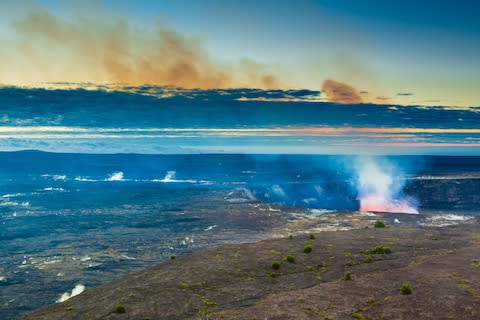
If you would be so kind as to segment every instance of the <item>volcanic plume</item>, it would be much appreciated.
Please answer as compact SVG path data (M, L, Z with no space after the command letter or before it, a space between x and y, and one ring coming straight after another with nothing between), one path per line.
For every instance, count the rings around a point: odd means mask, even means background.
M385 160L381 160L370 158L359 158L355 166L357 174L357 178L356 185L358 193L358 199L360 203L360 211L382 212L418 214L417 204L417 200L412 197L405 194L403 190L405 181L400 172L395 165Z
M353 87L347 84L339 82L329 79L323 82L322 88L322 92L324 92L327 96L331 102L343 104L355 104L363 102L362 98L359 92Z
M112 16L102 19L79 15L68 20L52 13L44 8L32 7L23 15L10 23L14 37L3 39L0 49L0 83L79 82L108 83L124 83L134 85L152 84L205 89L249 86L263 88L276 88L280 86L280 81L277 76L268 71L268 67L254 62L222 63L210 57L201 40L181 34L159 22L151 29L138 27L122 17Z

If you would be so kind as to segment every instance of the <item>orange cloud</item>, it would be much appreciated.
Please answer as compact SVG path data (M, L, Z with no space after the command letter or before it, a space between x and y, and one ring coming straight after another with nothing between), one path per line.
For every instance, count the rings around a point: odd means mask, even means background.
M322 88L322 92L326 94L330 101L333 102L343 104L351 104L362 103L363 100L360 94L356 89L349 85L329 79L328 79L323 82Z
M35 8L26 15L12 23L14 38L3 42L0 51L0 82L19 84L30 82L56 82L60 81L106 83L125 83L135 85L149 84L168 85L190 88L221 88L245 86L246 81L250 87L269 88L279 87L278 77L267 71L267 67L251 62L246 66L241 63L237 65L222 64L212 59L197 39L189 38L158 23L154 31L133 27L124 19L110 16L105 19L96 19L79 16L68 20L62 19L43 9Z

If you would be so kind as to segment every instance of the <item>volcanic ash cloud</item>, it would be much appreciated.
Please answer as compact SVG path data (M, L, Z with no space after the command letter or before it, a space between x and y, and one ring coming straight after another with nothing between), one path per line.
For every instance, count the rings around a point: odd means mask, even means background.
M182 34L157 21L149 28L144 28L115 13L90 15L80 14L66 18L55 14L39 6L20 6L22 14L8 22L7 36L0 34L0 82L15 84L51 82L72 82L121 83L135 85L152 84L204 89L255 86L265 88L280 87L280 80L277 76L268 71L269 67L248 60L225 63L211 57L201 39Z
M353 87L347 84L339 82L329 79L327 79L322 86L322 90L327 96L330 101L335 103L346 104L357 104L363 102L362 98L359 92Z

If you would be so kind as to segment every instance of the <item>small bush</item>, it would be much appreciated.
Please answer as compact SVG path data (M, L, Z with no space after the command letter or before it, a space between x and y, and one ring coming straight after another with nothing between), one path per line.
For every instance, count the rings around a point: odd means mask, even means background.
M390 254L392 252L390 248L389 247L385 247L382 245L380 245L373 248L373 249L368 252L371 254Z
M118 304L115 309L115 313L125 313L126 311L125 307L121 304Z
M315 239L315 235L314 234L310 234L309 237L312 241L313 240Z
M404 295L408 295L412 294L412 288L410 284L406 283L402 284L402 285L400 289L401 294Z
M174 256L173 254L170 258L171 260L175 260L176 258L175 254Z
M285 258L286 261L290 263L295 263L295 257L290 255L287 255Z
M310 245L306 245L304 248L303 252L307 254L311 253L312 251L312 246Z
M290 239L293 239L293 235L289 235L288 238L288 239L292 240Z
M348 271L344 273L343 280L348 281L352 280L352 276L350 271L349 273Z
M272 264L272 267L274 270L278 270L280 267L280 263L278 261L274 261Z
M374 225L375 228L386 228L386 224L382 221L381 220L377 220Z
M269 277L274 278L278 277L278 273L272 272L270 274L269 272Z
M371 263L373 260L373 258L371 254L369 254L366 258L364 262L367 263Z

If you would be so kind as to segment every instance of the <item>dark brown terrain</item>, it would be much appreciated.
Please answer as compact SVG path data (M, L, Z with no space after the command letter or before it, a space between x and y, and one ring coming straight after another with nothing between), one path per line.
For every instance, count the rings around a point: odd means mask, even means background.
M80 319L265 319L480 319L480 225L478 220L473 219L456 226L439 227L415 227L367 228L359 230L319 232L312 239L306 234L248 244L230 245L177 258L147 270L133 274L98 288L89 289L65 302L49 306L20 318L53 320ZM389 247L392 253L367 253L377 246ZM412 294L402 294L400 290L403 283L410 283ZM286 255L294 256L295 262L286 262ZM281 263L277 271L271 266L274 261ZM310 244L312 253L304 253L304 248ZM352 280L344 279L349 271Z

